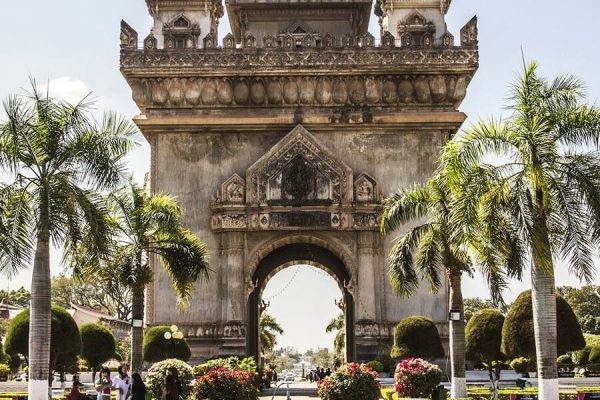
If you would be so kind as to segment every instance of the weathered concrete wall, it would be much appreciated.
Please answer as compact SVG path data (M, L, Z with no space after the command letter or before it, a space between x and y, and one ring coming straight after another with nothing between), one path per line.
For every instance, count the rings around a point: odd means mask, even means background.
M222 183L235 173L243 177L249 167L289 132L288 128L277 130L266 128L264 132L232 132L206 133L199 131L188 133L165 133L157 136L153 144L155 190L176 195L186 211L185 220L188 225L209 247L212 272L210 281L198 285L192 297L190 309L183 313L175 312L175 302L168 277L158 268L154 285L154 323L175 323L182 326L221 325L239 317L246 323L246 293L245 282L252 273L248 265L253 255L263 246L277 237L285 236L286 232L250 232L243 236L243 255L240 255L244 270L244 279L237 295L232 294L230 286L232 264L225 251L228 233L213 233L210 227L211 210L210 205ZM394 132L363 129L323 131L307 127L320 143L352 168L355 176L364 171L376 179L384 195L427 179L435 167L435 161L444 139L443 132L416 130ZM395 323L405 316L417 314L429 316L436 321L445 321L447 316L446 291L442 290L433 297L425 286L411 299L401 299L391 293L385 262L392 244L393 236L383 239L383 245L368 255L371 265L361 265L360 255L359 232L289 232L290 235L303 235L325 238L332 236L330 240L352 257L355 268L352 274L357 279L355 320L368 319L383 323ZM195 346L202 355L216 351L205 341L197 340ZM361 275L360 268L373 272ZM237 311L232 313L232 309L243 310L241 317ZM242 342L238 340L238 350Z

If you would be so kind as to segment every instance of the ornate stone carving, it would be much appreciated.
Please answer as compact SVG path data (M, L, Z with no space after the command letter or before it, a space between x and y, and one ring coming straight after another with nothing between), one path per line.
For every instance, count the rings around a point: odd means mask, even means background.
M365 172L363 172L354 180L354 198L356 202L376 202L378 199L378 189L376 181L369 175Z
M144 40L144 49L149 51L153 51L157 49L157 40L151 32Z
M354 223L354 228L377 228L379 225L379 215L376 213L356 213L353 215Z
M217 35L213 33L208 33L203 40L203 47L206 49L212 49L217 47L218 46L217 39Z
M435 32L435 25L433 22L429 21L419 12L415 10L403 21L398 24L397 30L402 42L402 46L414 46L433 47L433 35Z
M221 198L224 203L244 203L245 199L245 180L238 175L234 174L222 184L221 189Z
M451 3L452 0L441 0L440 7L441 12L445 15L448 11L450 7Z
M396 48L391 51L388 47L370 48L357 48L339 49L329 52L320 52L316 50L307 50L286 52L278 49L272 49L258 48L252 51L236 49L233 36L226 35L224 39L224 49L200 49L193 51L176 51L165 49L150 53L139 50L123 49L121 53L121 67L128 68L163 67L167 68L176 67L196 68L209 71L225 67L237 68L241 67L252 68L272 67L277 68L285 68L290 66L301 67L328 67L335 65L339 68L375 67L379 68L391 66L409 66L413 67L417 65L446 67L457 66L471 66L475 68L478 61L478 51L474 48L463 48L459 47L445 48L416 49Z
M256 40L255 38L251 33L244 38L243 48L255 48L256 46Z
M223 230L221 229L230 230L245 229L248 227L246 215L244 214L225 214L221 215L216 215L211 218L211 228L214 230Z
M454 36L450 33L447 30L441 37L441 43L443 47L450 47L454 46Z
M253 204L279 203L286 204L296 203L301 204L347 203L351 202L352 174L351 169L320 145L312 135L302 126L298 125L266 154L247 170L247 202Z
M366 34L362 36L361 41L362 48L363 47L374 47L375 45L375 39L373 35L368 32Z
M230 321L223 324L209 324L187 325L178 324L180 331L184 333L185 337L194 338L220 338L224 337L231 338L245 338L246 332L246 325L242 322L234 321Z
M323 37L322 42L322 46L325 48L332 48L336 46L336 39L334 35L328 33Z
M366 338L370 337L379 338L388 338L392 337L394 329L394 325L389 323L385 323L368 320L358 320L355 325L355 333L356 337Z
M235 47L235 40L234 36L230 33L228 33L223 39L223 48L228 49L234 49Z
M137 49L138 43L138 33L128 24L123 20L121 20L121 25L120 40L121 48Z
M461 46L478 46L478 37L477 18L475 15L460 31L461 42Z
M272 35L268 35L263 38L263 47L268 48L272 48L277 47L277 42L276 38Z
M381 46L387 48L391 48L395 46L395 39L394 35L390 32L389 31L385 31L382 36L381 41Z

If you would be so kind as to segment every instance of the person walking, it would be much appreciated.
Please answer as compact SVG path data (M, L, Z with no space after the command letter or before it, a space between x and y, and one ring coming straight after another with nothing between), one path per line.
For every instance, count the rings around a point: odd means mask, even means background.
M165 378L165 382L162 395L162 400L180 400L180 393L177 387L174 375L170 373L168 373Z
M168 374L172 376L173 376L175 386L177 389L177 395L176 399L183 398L183 387L178 375L178 371L176 367L169 367L168 370Z
M139 373L132 373L131 379L132 377L131 394L131 400L145 400L145 396L147 389Z
M128 366L123 364L118 367L118 373L117 377L113 380L112 384L114 388L118 389L117 400L125 400L129 397L130 393L131 379L128 374Z
M111 400L111 394L112 382L110 376L110 370L107 368L103 368L100 372L100 376L96 382L97 400Z

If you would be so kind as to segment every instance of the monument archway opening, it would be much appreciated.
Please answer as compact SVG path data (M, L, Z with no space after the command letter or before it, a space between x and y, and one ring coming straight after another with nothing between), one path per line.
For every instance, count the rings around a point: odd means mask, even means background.
M326 272L337 282L342 294L345 320L345 333L346 337L345 356L346 360L355 361L354 318L354 298L348 289L351 281L351 276L343 261L330 250L313 243L290 243L273 250L260 260L252 276L252 281L255 288L249 296L248 301L248 330L246 338L247 354L255 356L257 360L260 359L260 341L259 324L262 302L262 295L267 283L277 272L294 265L308 265L319 268Z

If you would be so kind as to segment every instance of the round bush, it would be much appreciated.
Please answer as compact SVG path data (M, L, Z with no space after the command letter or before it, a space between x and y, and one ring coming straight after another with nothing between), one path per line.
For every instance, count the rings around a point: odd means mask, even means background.
M144 337L143 344L143 360L150 362L157 362L174 358L184 361L188 361L191 356L191 351L185 339L181 339L177 340L173 339L165 339L164 335L167 332L171 332L170 326L157 326L148 329Z
M530 360L524 357L519 357L512 360L509 365L516 372L521 374L525 374L529 372L531 362L530 361Z
M593 364L600 364L600 346L592 346L589 353L588 363Z
M570 366L574 365L574 363L572 359L569 355L562 355L557 358L557 364L559 365Z
M203 375L196 379L194 387L193 398L197 400L257 400L259 392L254 384L255 380L255 374L249 371L245 371L238 369L233 369L226 367L217 367L208 371Z
M93 370L98 370L102 363L103 363L115 356L115 342L114 337L110 330L100 324L92 323L82 324L80 329L82 342L82 351L81 356Z
M511 307L504 324L502 332L502 352L512 357L527 357L534 360L536 352L533 321L532 298L531 289L520 294ZM561 296L557 296L557 350L558 354L563 354L584 348L585 344L585 340L579 323L571 307Z
M421 398L430 398L435 388L440 384L441 378L441 369L436 365L431 364L424 360L416 358L407 358L397 365L394 376L395 386L398 397Z
M376 360L374 360L367 362L365 365L370 368L372 369L379 374L380 372L381 374L384 370L384 367L382 363Z
M421 316L411 316L400 321L396 327L394 334L394 344L391 353L391 358L400 359L410 357L418 357L426 359L444 358L444 351L438 331L432 320Z
M581 367L585 367L589 362L589 356L593 346L589 346L586 346L582 349L576 352L575 351L577 361L577 365Z
M468 322L465 329L465 337L466 343L465 350L468 359L483 363L490 364L494 361L501 361L505 359L505 355L501 352L502 334L502 329L505 318L498 310L492 309L484 309L475 313Z
M175 359L167 359L152 365L148 370L146 378L146 384L148 388L152 392L155 399L162 399L162 391L164 384L166 375L169 368L173 367L177 368L179 379L181 382L183 390L183 397L186 398L190 392L190 384L194 378L194 375L191 366L181 360Z
M376 381L377 373L370 368L356 363L349 363L341 367L331 375L323 380L319 383L318 393L319 397L324 400L378 400L380 396L380 390L378 382Z
M70 314L63 308L56 306L52 306L51 311L50 366L50 370L56 371L65 369L77 364L77 356L81 352L82 342L79 330L76 323ZM12 356L19 354L27 357L29 349L29 309L25 309L11 320L7 332L4 346L7 354Z
M4 379L5 380L7 379L10 372L10 368L8 365L4 364L0 364L0 379Z

